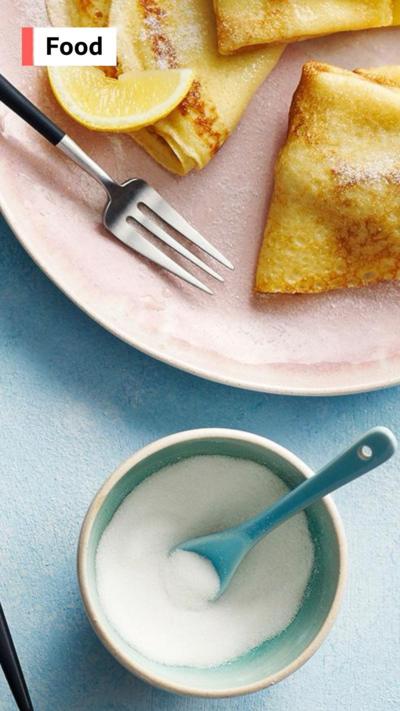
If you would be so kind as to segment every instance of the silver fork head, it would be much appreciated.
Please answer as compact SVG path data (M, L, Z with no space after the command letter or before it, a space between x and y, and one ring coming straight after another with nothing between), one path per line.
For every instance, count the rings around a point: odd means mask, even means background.
M121 241L132 249L196 287L209 294L213 293L208 287L159 249L135 227L135 221L155 237L208 274L223 282L223 278L204 262L180 243L165 230L159 220L166 223L188 240L227 267L233 269L232 264L199 233L151 187L142 179L132 179L121 185L115 184L110 191L110 200L105 209L103 217L104 225ZM147 210L143 210L143 205Z

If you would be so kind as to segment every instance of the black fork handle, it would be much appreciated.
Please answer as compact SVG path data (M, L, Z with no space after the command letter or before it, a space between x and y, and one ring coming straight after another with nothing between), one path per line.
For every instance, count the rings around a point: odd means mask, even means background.
M0 602L0 662L11 691L20 711L34 711L21 667L18 658L8 625L5 617L3 609Z
M4 75L0 74L0 100L30 125L52 144L56 145L65 137L65 132L59 127L37 107L4 77Z

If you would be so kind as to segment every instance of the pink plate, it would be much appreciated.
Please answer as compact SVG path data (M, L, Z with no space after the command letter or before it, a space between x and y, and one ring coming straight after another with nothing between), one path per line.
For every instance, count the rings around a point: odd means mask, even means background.
M0 141L1 206L6 217L22 244L47 274L79 306L110 331L141 350L175 366L216 381L260 391L291 394L341 394L373 389L400 382L400 285L392 283L364 289L335 292L326 295L254 297L252 290L254 271L271 189L274 161L285 134L289 104L304 60L314 58L350 68L398 63L400 30L392 29L342 35L294 45L287 50L280 64L258 93L235 134L205 170L182 179L170 175L152 161L128 136L107 136L90 133L68 119L49 94L45 70L20 67L20 26L46 24L43 0L4 0L0 33L3 73L47 112L117 179L143 176L235 263L235 272L222 271L227 280L223 286L214 281L215 296L207 296L151 266L114 240L99 225L104 198L101 188L9 111L2 111Z

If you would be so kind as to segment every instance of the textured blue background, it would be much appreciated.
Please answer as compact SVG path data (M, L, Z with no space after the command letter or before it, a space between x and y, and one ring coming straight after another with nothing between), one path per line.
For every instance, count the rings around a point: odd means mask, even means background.
M397 711L400 704L399 676L400 660L399 565L400 457L335 496L347 530L350 552L350 575L344 605L331 635L313 659L292 677L270 690L251 697L218 701L180 698L155 690L131 676L116 663L94 636L82 610L75 574L75 551L81 520L94 493L113 468L140 446L173 431L204 426L223 426L246 429L271 437L294 451L316 468L363 430L375 424L387 424L400 434L399 389L338 399L298 399L250 393L202 381L157 362L133 350L97 326L68 301L31 261L4 224L0 226L0 484L1 508L0 531L1 561L0 592L37 711L278 711ZM2 676L0 680L0 710L11 711L15 709Z

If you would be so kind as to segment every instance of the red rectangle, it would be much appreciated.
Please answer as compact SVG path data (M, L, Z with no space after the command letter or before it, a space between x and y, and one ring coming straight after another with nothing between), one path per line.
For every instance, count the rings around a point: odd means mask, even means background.
M22 27L22 66L33 66L33 27Z

